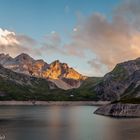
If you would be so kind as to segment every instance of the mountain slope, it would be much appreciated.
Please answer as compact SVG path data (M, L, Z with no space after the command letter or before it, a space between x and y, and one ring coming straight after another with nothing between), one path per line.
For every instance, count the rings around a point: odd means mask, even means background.
M140 117L140 58L133 60L119 64L118 64L112 72L107 74L103 79L103 81L98 85L95 88L98 96L99 92L100 94L98 97L103 97L100 99L109 99L114 100L112 103L98 108L94 113L97 114L115 117ZM101 96L101 91L103 93ZM109 98L104 98L107 97ZM107 93L108 91L108 95Z
M99 98L98 97L95 91L93 91L94 87L99 84L102 80L102 77L89 77L85 79L81 84L79 88L75 88L67 90L66 90L65 94L69 95L70 96L70 100L81 101L98 101L101 99Z
M20 100L25 99L23 100L33 99L37 97L35 96L40 96L51 93L50 89L58 89L54 84L50 82L45 79L38 78L29 76L24 74L16 73L8 69L4 68L0 65L0 98L4 100L5 99L11 99Z
M123 94L120 99L120 102L125 103L133 103L137 104L135 103L140 103L140 71L136 71L130 76L129 81L131 81L131 83L127 88Z
M28 100L32 100L51 101L79 101L96 100L96 98L92 92L85 92L88 91L88 87L84 92L84 89L82 92L82 88L65 90L58 88L54 83L47 79L38 78L30 75L13 72L12 70L4 68L1 64L0 67L0 100L21 100L23 101ZM92 78L91 83L96 83L96 79ZM86 84L88 80L86 80L81 87L84 85L87 86Z
M140 58L133 60L118 64L116 66L111 72L105 75L100 83L95 86L93 90L95 91L98 97L99 98L103 100L119 100L124 94L125 93L126 95L126 91L131 85L132 87L132 83L135 82L139 85L140 79L140 78L138 78L140 75Z
M0 54L0 64L7 68L19 73L23 73L29 75L48 79L53 82L60 88L67 90L73 88L78 88L81 84L82 81L86 79L86 77L80 74L72 68L69 67L66 63L62 63L57 60L53 62L50 64L47 63L42 60L36 60L29 56L29 55L23 53L17 56L18 57L13 58L8 55L2 54Z

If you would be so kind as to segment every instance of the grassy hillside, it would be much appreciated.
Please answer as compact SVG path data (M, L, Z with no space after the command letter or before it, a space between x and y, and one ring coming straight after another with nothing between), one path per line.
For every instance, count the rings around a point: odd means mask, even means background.
M98 77L90 77L86 79L78 89L73 89L68 91L71 92L74 96L75 97L79 100L99 100L97 97L96 93L94 91L94 86L100 82L102 78Z
M37 100L54 101L58 101L81 100L96 100L96 96L92 90L92 88L99 80L100 82L100 78L89 78L83 82L82 86L79 88L78 89L64 90L58 88L54 85L55 84L50 82L45 79L38 78L29 76L22 74L16 73L10 70L6 69L1 66L0 67L0 100Z

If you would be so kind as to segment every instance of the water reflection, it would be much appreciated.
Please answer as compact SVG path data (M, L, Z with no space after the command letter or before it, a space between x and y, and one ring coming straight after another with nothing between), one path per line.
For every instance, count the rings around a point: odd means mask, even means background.
M90 106L65 106L67 107L61 106L0 106L0 134L5 134L7 140L32 140L30 139L37 140L140 140L140 119L115 119L96 115L92 114L96 107Z

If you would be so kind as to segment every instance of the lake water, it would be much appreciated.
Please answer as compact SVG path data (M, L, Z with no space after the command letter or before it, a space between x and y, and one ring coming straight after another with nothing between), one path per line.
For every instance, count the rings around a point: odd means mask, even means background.
M140 119L115 119L107 117L97 115L93 114L97 107L91 106L0 106L0 139L11 140L140 140Z

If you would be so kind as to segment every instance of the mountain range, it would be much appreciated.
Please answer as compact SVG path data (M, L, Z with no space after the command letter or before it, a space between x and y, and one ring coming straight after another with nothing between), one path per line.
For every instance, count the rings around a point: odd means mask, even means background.
M49 81L51 81L56 84L56 86L62 89L66 89L65 90L73 88L77 88L81 85L82 81L86 79L86 76L84 76L79 73L72 68L69 67L66 63L62 63L58 60L55 61L50 64L42 60L36 60L29 56L28 54L23 53L17 56L18 57L13 58L7 54L8 55L2 54L0 54L0 64L4 66L6 68L10 69L15 72L20 73L26 74L32 76L34 76L40 78L44 78L48 80Z
M114 69L103 77L88 77L84 76L68 66L66 63L62 63L57 60L49 64L42 60L36 60L28 55L23 53L14 58L10 57L9 55L1 54L0 55L0 100L81 100L89 100L100 101L98 100L106 101L128 103L140 103L140 58L117 64Z

